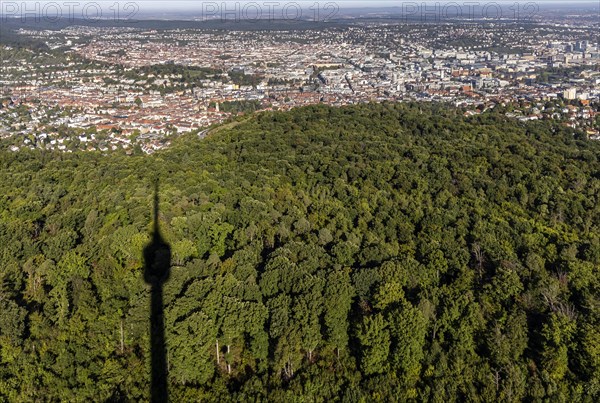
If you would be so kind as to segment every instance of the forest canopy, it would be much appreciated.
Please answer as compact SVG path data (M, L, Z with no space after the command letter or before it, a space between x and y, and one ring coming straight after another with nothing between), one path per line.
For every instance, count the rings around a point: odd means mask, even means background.
M566 127L548 122L520 123L493 112L465 118L460 110L441 104L381 104L341 107L312 106L285 112L261 112L220 128L203 141L192 134L179 138L171 148L146 157L89 152L57 153L40 151L0 152L0 400L130 401L149 399L149 287L144 283L142 252L152 230L153 180L160 177L160 229L172 252L171 279L163 286L169 391L172 401L498 401L597 401L600 396L600 144L582 139Z

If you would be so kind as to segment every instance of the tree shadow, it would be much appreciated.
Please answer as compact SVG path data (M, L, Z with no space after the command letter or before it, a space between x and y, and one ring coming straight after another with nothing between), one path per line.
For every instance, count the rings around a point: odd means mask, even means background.
M151 351L151 402L168 402L168 397L166 347L164 325L163 298L163 284L169 279L171 260L171 250L169 245L165 242L160 233L159 222L159 199L158 192L159 187L158 179L155 183L153 228L151 236L151 241L144 249L144 281L151 286L150 327Z

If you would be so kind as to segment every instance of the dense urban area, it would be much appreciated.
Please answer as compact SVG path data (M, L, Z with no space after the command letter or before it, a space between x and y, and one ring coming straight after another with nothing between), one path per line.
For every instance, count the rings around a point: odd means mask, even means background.
M446 102L462 108L467 116L498 108L508 116L523 120L553 119L580 131L590 139L599 139L598 113L600 94L600 52L588 25L573 23L549 24L526 22L501 22L439 23L434 30L431 24L378 21L362 21L319 28L246 31L184 28L148 29L131 26L118 27L70 26L58 30L18 28L18 39L43 44L35 50L7 43L0 48L2 93L0 135L13 151L24 147L64 150L120 150L151 153L168 145L176 135L193 131L204 137L212 126L253 111L282 110L319 103L336 106L369 102L418 100Z

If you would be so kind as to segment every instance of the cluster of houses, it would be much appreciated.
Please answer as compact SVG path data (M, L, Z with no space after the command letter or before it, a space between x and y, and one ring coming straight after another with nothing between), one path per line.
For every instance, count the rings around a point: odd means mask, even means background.
M0 137L20 135L24 141L11 147L42 147L69 150L74 148L92 150L131 149L137 144L148 153L169 145L169 136L192 132L199 132L240 112L236 107L226 111L220 104L254 101L259 110L284 110L304 105L323 103L337 106L364 102L417 100L450 102L471 108L471 114L503 104L518 104L522 107L511 115L521 120L560 119L572 127L586 130L592 139L599 137L594 122L600 103L600 53L597 45L573 35L573 40L518 28L463 27L445 26L446 32L424 33L422 28L377 24L332 29L273 32L178 30L161 31L125 28L68 27L61 31L27 31L22 34L46 39L50 45L68 47L66 62L37 65L25 59L14 59L3 68L2 86L5 103L0 111L12 124L0 124ZM452 45L452 40L466 37L477 38L477 46ZM71 129L71 139L49 129L62 126ZM155 65L177 67L153 72L143 69ZM15 114L14 105L26 105L27 113ZM65 112L49 119L48 109ZM516 48L499 49L512 40ZM204 74L188 78L203 68Z

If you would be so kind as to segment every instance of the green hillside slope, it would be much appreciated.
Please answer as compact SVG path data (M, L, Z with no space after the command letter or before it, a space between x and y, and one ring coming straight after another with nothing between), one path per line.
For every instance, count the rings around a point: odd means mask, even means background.
M202 140L186 136L168 150L146 157L84 153L0 152L0 401L133 401L149 399L149 289L143 279L143 249L150 240L154 178L160 178L160 229L172 252L171 277L164 287L165 325L170 394L173 401L439 401L596 401L600 396L600 143L578 140L568 130L545 123L522 124L491 113L465 119L459 111L442 105L386 104L335 108L316 106L280 113L262 113Z

